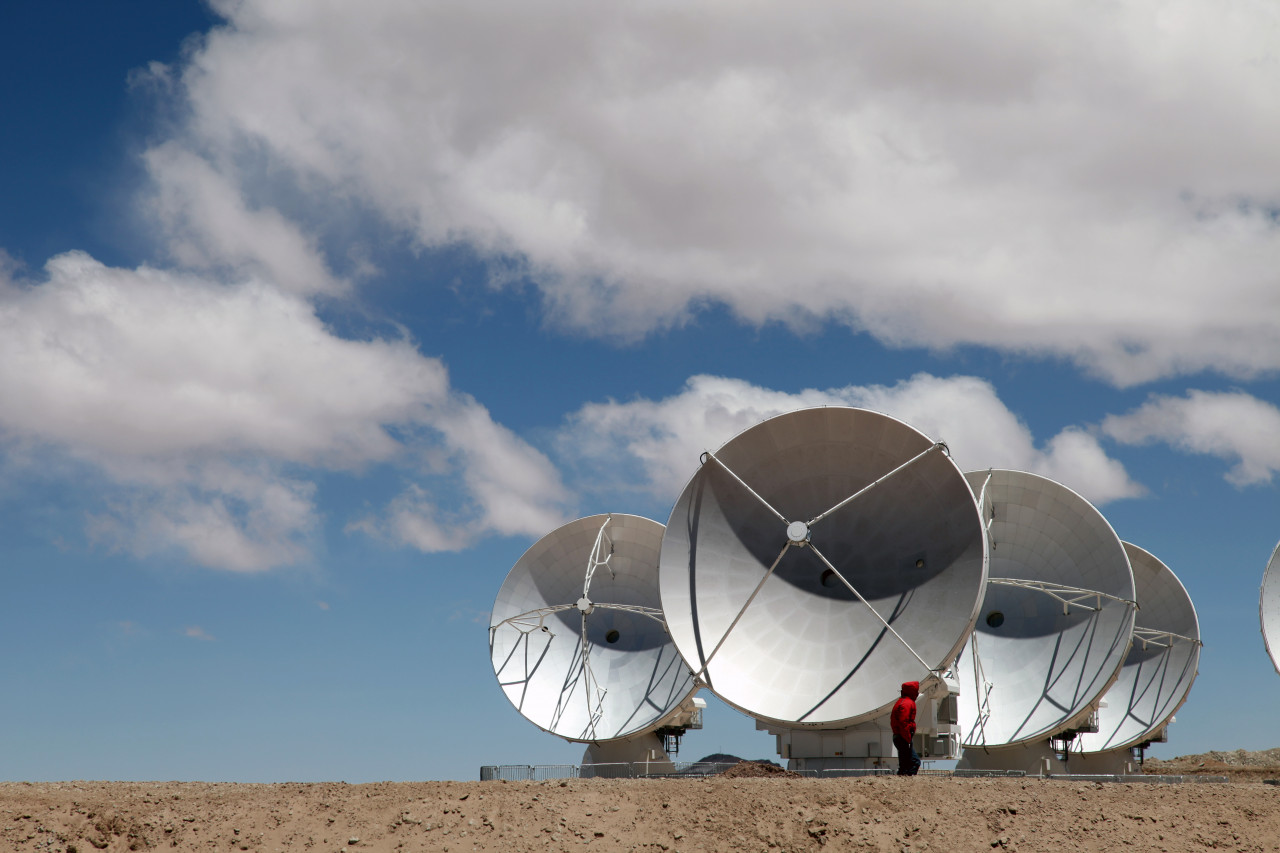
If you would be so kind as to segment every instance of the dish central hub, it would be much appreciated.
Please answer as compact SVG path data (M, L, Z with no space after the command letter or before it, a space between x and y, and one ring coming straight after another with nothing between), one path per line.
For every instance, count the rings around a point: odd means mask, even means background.
M791 543L802 546L806 544L809 540L810 532L808 525L804 522L800 521L794 521L789 524L787 528L787 536Z
M590 614L594 608L594 604L585 596L579 599L576 603L577 608L584 614Z

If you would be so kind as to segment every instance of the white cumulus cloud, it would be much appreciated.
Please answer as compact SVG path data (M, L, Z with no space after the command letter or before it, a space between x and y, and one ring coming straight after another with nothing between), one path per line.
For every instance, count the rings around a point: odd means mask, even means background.
M892 386L857 386L786 393L756 386L744 380L703 375L690 378L681 393L662 400L611 401L586 405L569 418L558 439L559 455L576 468L584 489L595 487L601 491L639 489L666 503L674 500L697 467L703 450L714 450L737 433L769 417L803 407L826 405L856 406L883 412L906 422L930 436L947 442L955 462L964 470L1003 468L1032 471L1058 480L1097 504L1142 494L1144 490L1130 478L1120 462L1108 456L1094 436L1082 429L1071 427L1040 443L985 380L965 376L944 378L921 374Z
M110 268L81 252L51 258L39 281L0 275L0 444L10 463L64 477L68 461L115 487L91 515L87 532L93 540L141 555L176 549L198 564L249 572L303 561L318 523L315 474L332 470L357 476L372 466L395 463L418 493L439 492L435 515L417 507L426 522L442 516L457 528L450 539L433 541L405 535L392 538L418 547L456 549L488 534L540 534L562 520L567 494L551 464L536 450L493 420L482 405L451 387L446 369L406 340L339 338L321 321L308 299L255 278L231 284L155 268Z
M1209 455L1234 463L1226 475L1227 480L1239 486L1269 483L1280 468L1280 407L1242 392L1213 392L1193 390L1181 397L1154 395L1140 407L1126 414L1109 416L1102 422L1102 430L1116 441L1127 444L1166 443L1185 452Z
M347 286L332 275L314 240L277 210L251 208L233 178L229 178L208 161L172 142L150 149L145 157L153 188L143 207L164 235L171 258L185 268L216 271L230 269L263 277L291 291L302 294L338 294Z

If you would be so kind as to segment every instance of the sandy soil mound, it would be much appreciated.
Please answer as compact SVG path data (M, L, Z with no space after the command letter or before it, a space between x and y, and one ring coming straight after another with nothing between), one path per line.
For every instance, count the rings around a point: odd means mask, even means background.
M726 778L755 778L766 777L789 778L801 778L801 774L792 772L773 762L761 761L747 761L743 760L726 770L720 775Z
M559 851L590 849L663 853L670 851L817 851L822 849L891 851L1070 850L1202 851L1209 847L1243 851L1274 851L1280 843L1280 787L1260 784L1163 784L888 776L858 779L733 778L522 782L237 785L197 783L0 783L0 850L86 853L136 850L424 853L428 851Z
M1212 751L1202 754L1182 756L1166 760L1146 759L1143 769L1146 774L1185 774L1198 775L1207 774L1228 776L1232 781L1249 782L1270 782L1280 785L1280 748L1257 751L1238 750L1231 752Z

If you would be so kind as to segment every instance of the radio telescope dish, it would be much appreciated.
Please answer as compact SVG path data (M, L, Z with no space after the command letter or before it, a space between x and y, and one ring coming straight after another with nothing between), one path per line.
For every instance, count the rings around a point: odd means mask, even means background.
M966 474L982 506L990 543L990 573L980 616L959 661L962 719L970 721L965 747L1001 747L1050 738L1083 725L1116 677L1129 649L1135 617L1134 578L1124 547L1105 518L1084 498L1053 480L1025 472L997 469Z
M1160 732L1184 701L1196 677L1201 645L1197 616L1192 602L1183 585L1168 567L1147 551L1126 542L1124 546L1132 568L1138 605L1132 643L1116 681L1105 695L1107 706L1099 711L1097 733L1081 732L1071 747L1085 753L1116 750L1144 743Z
M900 684L952 664L974 622L986 577L986 543L975 499L944 446L892 417L856 408L833 407L798 410L772 418L742 432L713 453L708 453L674 505L662 543L659 580L663 608L674 643L697 676L723 701L762 721L814 727L849 724L885 714L900 693Z
M1274 549L1265 571L1260 592L1260 621L1265 646L1278 673L1280 673L1280 543Z
M657 564L663 533L662 524L632 515L597 515L570 522L540 539L517 561L498 592L490 623L491 660L500 686L518 711L541 729L571 741L594 742L625 738L656 728L696 690L694 679L665 632L657 585Z

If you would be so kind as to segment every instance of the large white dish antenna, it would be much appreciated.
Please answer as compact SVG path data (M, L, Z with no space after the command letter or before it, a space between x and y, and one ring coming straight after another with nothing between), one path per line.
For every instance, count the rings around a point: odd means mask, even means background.
M1144 549L1125 542L1124 546L1133 572L1138 607L1131 646L1116 681L1105 695L1105 706L1098 713L1098 732L1080 732L1072 746L1073 751L1100 752L1140 745L1157 735L1184 702L1196 677L1201 645L1197 615L1191 599L1181 582L1165 564Z
M990 568L985 599L973 633L959 659L961 719L970 725L963 742L966 748L1001 747L1049 738L1081 726L1116 678L1129 649L1135 614L1134 579L1124 547L1105 518L1085 499L1056 481L1029 473L997 469L966 474L987 518L990 547Z
M490 622L491 661L504 693L521 714L542 729L571 741L594 742L625 738L656 728L696 690L695 681L664 629L657 585L657 562L663 534L662 524L632 515L597 515L571 522L542 537L517 561L498 592Z
M833 407L800 410L774 417L742 432L714 453L709 453L676 502L663 539L659 573L662 604L674 642L695 673L725 702L760 720L802 726L846 725L884 714L900 694L900 685L952 664L975 620L986 576L986 545L976 501L944 446L896 419L861 409Z
M1274 549L1265 571L1260 592L1260 621L1265 646L1276 670L1280 674L1280 543Z

